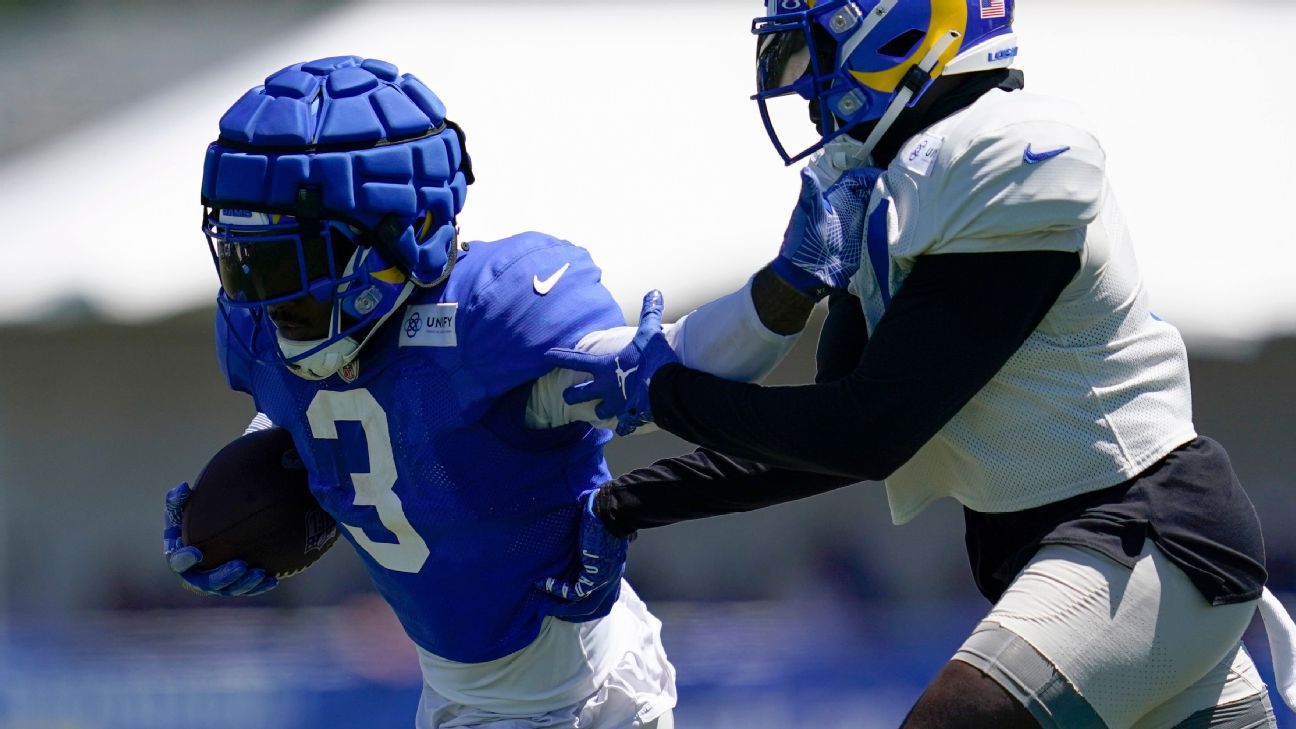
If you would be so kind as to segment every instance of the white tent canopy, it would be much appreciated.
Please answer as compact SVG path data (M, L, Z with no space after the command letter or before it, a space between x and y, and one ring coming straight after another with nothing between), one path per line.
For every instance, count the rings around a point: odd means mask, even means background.
M16 323L54 316L74 301L113 321L144 321L210 302L216 282L199 228L198 186L203 152L224 109L250 85L291 62L346 53L383 58L419 76L446 101L452 117L466 128L479 178L460 221L466 239L493 239L524 230L542 230L590 247L627 314L633 317L644 290L659 286L675 311L737 286L774 253L796 194L797 175L779 165L750 100L754 43L746 28L761 2L677 3L357 4L334 10L264 49L179 83L146 101L0 166L0 243L6 262L0 282L0 322ZM1092 109L1134 234L1157 311L1199 341L1246 342L1296 329L1296 288L1286 284L1296 253L1288 212L1296 199L1296 96L1287 92L1287 34L1296 24L1296 6L1279 3L1020 0L1017 26L1024 43L1020 61L1032 90L1071 97Z

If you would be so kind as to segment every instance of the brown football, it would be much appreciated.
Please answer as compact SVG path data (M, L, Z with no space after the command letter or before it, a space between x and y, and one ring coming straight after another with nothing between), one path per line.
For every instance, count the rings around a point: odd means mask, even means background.
M338 538L337 522L325 512L310 492L307 472L287 430L275 427L246 434L223 447L206 465L192 485L193 492L182 513L182 540L203 552L199 569L209 569L238 558L279 578L295 575L318 560Z

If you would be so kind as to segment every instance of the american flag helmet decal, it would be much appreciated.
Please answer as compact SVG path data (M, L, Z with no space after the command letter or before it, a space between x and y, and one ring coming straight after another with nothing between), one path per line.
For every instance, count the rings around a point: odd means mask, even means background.
M1006 14L1005 0L979 0L980 8L980 17L982 20L998 18L1004 18Z

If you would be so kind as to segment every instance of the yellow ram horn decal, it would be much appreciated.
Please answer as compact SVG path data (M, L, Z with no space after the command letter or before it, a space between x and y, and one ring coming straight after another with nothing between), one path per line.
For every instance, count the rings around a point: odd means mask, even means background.
M404 283L408 278L396 267L391 267L371 274L372 277L385 283L394 284Z
M938 39L953 31L959 32L959 38L945 51L932 71L932 77L938 76L949 62L960 52L967 25L967 4L965 0L931 0L931 20L923 42L916 47L907 59L890 69L874 72L850 71L851 75L864 85L879 92L888 93L894 92L910 68L926 56Z

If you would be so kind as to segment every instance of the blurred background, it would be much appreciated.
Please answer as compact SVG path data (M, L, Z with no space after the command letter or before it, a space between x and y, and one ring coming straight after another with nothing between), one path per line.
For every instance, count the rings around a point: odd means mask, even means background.
M478 177L461 220L465 238L489 240L527 229L550 232L590 248L628 316L648 287L662 287L672 317L738 286L774 253L796 194L796 173L780 165L750 100L754 42L747 31L758 0L451 2L58 2L0 0L0 423L0 729L410 727L420 684L413 650L345 545L264 598L208 601L182 592L160 558L160 506L166 488L193 477L212 452L239 433L253 414L249 400L225 390L215 363L210 329L216 281L198 224L200 163L221 114L245 89L289 63L340 53L384 58L423 78L467 131ZM1290 495L1296 464L1296 288L1289 281L1296 254L1290 211L1296 192L1296 104L1286 72L1296 6L1289 0L1019 0L1017 25L1029 88L1083 102L1104 142L1158 313L1181 328L1190 344L1197 427L1226 445L1265 522L1272 588L1296 606L1296 505ZM793 505L643 533L633 547L629 576L663 621L666 646L680 672L680 727L892 727L986 609L967 574L959 508L943 502L906 527L891 527L881 487L864 484ZM608 456L618 472L685 449L685 443L657 434L613 443ZM800 383L813 377L814 323L772 381ZM1268 671L1262 632L1247 643Z

